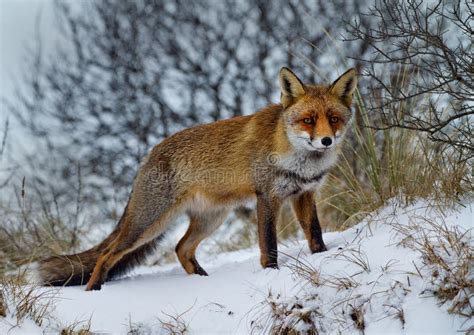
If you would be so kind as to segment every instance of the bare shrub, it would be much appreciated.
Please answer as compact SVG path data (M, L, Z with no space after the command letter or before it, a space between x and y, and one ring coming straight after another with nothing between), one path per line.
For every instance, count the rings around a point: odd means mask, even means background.
M376 0L370 8L356 20L348 22L348 40L364 41L368 46L368 52L363 58L355 57L364 64L369 90L374 93L368 101L369 109L373 116L381 115L382 122L373 126L377 129L402 128L424 133L431 141L448 145L453 155L458 155L460 161L473 158L474 146L472 134L474 126L474 111L472 103L474 99L474 78L472 46L473 27L470 23L473 13L473 8L468 1L459 0L449 1L442 0L427 2L416 0L401 1L391 0ZM361 17L371 17L370 22L363 21Z

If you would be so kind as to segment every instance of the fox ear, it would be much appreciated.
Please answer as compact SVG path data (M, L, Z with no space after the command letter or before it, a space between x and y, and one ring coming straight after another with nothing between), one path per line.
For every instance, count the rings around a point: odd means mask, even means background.
M283 67L280 71L279 76L279 80L281 92L281 102L284 108L288 107L292 103L298 98L305 94L304 86L298 78L289 68Z
M334 81L330 87L330 92L338 97L346 106L350 107L352 103L353 92L354 92L357 85L357 73L355 69L351 68Z

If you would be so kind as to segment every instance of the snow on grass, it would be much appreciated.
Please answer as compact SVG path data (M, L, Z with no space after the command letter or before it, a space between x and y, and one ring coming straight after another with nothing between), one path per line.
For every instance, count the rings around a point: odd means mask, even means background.
M340 234L347 242L339 244L336 250L332 249L323 257L297 257L294 262L288 264L298 283L292 291L276 295L274 291L267 298L268 313L263 313L260 321L261 331L283 333L293 330L327 333L352 333L358 331L368 334L393 333L409 333L450 334L473 327L472 317L474 302L474 275L472 266L473 248L472 231L472 210L470 206L458 213L452 212L447 216L421 201L414 206L402 209L393 204L368 220L347 231ZM446 290L452 294L449 300L439 296ZM461 315L448 315L447 310Z
M148 334L184 333L197 334L241 334L297 331L301 332L378 334L383 333L422 333L457 334L474 326L473 320L455 312L471 313L474 302L472 287L472 205L442 212L420 200L414 205L402 209L394 202L356 226L342 232L332 232L324 235L328 252L310 255L305 241L290 243L280 243L280 270L262 270L259 263L259 250L255 248L216 255L198 253L199 262L209 272L209 277L189 276L175 263L162 266L138 268L125 277L105 284L101 291L85 292L83 287L62 288L55 292L54 305L49 312L50 318L39 327L30 320L12 328L16 323L13 312L0 321L0 333L22 334L63 329L69 325L82 325L94 332ZM441 234L432 228L440 226L459 233L452 244L460 247L460 253L453 252L451 243L439 239ZM423 245L433 246L434 254L445 262L429 255ZM465 302L461 309L450 309L457 300ZM444 300L434 295L446 291L451 294Z

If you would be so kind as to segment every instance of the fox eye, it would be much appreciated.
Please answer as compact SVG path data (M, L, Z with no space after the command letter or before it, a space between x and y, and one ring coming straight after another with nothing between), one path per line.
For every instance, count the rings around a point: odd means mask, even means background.
M312 124L313 122L312 118L304 118L303 121L305 124Z
M337 123L339 120L340 119L336 116L332 116L331 118L330 116L330 123Z

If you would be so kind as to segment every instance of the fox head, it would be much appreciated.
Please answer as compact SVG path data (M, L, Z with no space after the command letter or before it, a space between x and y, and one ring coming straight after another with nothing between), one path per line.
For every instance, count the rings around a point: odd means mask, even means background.
M357 77L356 70L352 68L344 73L329 86L309 85L304 85L290 69L283 67L280 71L279 79L281 91L281 103L284 109L284 116L288 140L296 150L302 150L323 152L333 150L342 140L348 125L352 117L351 109L352 99L357 83Z

